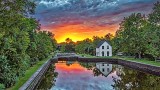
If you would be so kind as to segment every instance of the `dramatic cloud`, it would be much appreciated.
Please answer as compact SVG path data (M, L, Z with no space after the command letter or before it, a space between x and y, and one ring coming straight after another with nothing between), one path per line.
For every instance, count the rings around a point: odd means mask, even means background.
M56 39L60 42L65 40L65 38L69 37L75 41L80 40L81 40L87 37L91 38L93 35L102 36L110 32L114 34L115 32L118 28L119 23L123 20L123 18L131 14L132 13L140 13L147 14L151 12L153 6L154 5L152 4L159 0L36 0L37 7L35 17L40 20L40 22L42 25L42 29L46 30L51 31L55 33Z

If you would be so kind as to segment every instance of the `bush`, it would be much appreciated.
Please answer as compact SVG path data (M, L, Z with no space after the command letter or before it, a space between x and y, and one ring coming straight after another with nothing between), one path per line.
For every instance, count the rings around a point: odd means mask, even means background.
M4 90L5 88L4 84L0 84L0 90Z

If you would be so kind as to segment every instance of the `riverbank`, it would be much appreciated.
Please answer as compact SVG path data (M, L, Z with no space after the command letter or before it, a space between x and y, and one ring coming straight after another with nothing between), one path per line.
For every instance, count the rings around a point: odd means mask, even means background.
M123 60L136 62L145 64L155 66L160 66L160 62L158 61L153 61L145 58L141 59L130 58L128 57L123 57L113 56L112 58L122 59Z
M36 64L29 68L26 72L24 77L21 77L15 85L9 88L6 89L9 90L17 90L30 78L42 65L54 55L54 53L51 54L51 55L41 61L40 61Z
M90 62L106 62L120 65L124 66L137 70L148 73L158 76L160 76L160 62L150 61L147 59L139 59L124 57L112 56L114 57L100 57L85 55L87 56L83 55L81 55L83 56L78 59L80 61L87 62L85 61Z
M77 54L83 57L92 58L106 58L119 59L129 61L131 61L144 64L155 66L160 66L160 62L156 61L152 61L148 59L142 58L144 59L138 59L127 57L114 56L110 57L99 57L85 54Z

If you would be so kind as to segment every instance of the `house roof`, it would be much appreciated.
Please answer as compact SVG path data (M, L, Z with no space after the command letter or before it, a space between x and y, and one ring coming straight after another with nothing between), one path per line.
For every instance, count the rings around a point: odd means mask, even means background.
M112 73L112 70L106 75L97 68L96 68L102 75L103 76L107 77L108 75Z
M98 48L105 42L107 42L109 44L107 41L101 41L97 44L96 48Z

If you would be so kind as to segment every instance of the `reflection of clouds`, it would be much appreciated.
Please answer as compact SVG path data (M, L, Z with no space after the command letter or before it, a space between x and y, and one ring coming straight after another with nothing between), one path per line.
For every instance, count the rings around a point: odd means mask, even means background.
M113 76L117 77L116 76L116 74L112 73L106 77L102 76L100 76L94 77L93 72L92 70L87 70L87 68L85 68L80 65L76 63L72 63L70 66L66 66L66 64L62 64L62 63L60 64L56 64L56 72L58 72L58 78L56 80L55 86L50 89L53 90L113 90L111 85L113 84L112 77ZM65 66L65 70L64 68ZM62 68L59 68L60 67Z

